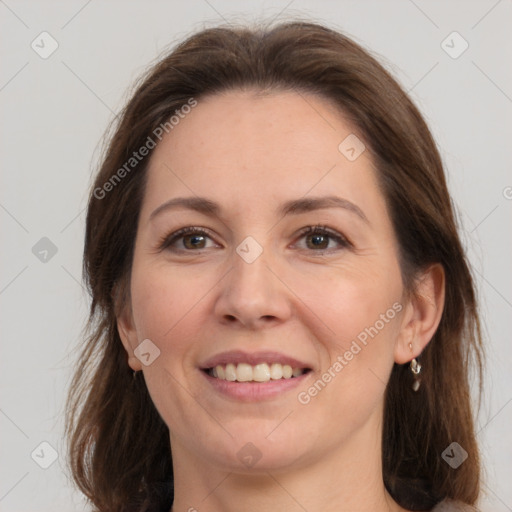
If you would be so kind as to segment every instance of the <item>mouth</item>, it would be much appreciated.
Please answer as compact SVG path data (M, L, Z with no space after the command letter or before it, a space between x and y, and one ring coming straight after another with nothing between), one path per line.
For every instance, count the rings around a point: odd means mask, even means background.
M203 369L210 377L231 382L247 382L262 383L297 378L311 371L311 368L293 367L289 364L273 363L269 363L265 362L253 365L242 362L237 364L232 363L224 364L219 364L213 367Z
M238 401L258 401L275 398L290 392L306 380L314 370L313 366L292 357L279 353L271 351L252 353L241 351L232 351L219 354L209 359L198 367L210 386L223 396Z

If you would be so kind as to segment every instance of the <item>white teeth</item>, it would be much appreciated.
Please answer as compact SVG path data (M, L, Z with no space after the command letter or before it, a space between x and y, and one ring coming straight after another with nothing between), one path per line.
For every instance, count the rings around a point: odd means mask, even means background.
M236 368L233 363L232 365L231 363L226 365L225 370L225 380L232 381L238 380L237 379L237 375Z
M253 367L253 380L257 382L266 382L270 380L270 370L268 364L264 363L257 365Z
M213 369L215 373L214 372L214 376L220 379L226 379L225 375L225 371L223 366L219 365Z
M278 363L266 364L268 363L261 363L253 366L246 363L240 363L237 365L230 363L226 365L218 365L210 370L210 375L214 377L222 380L244 382L267 382L271 380L289 379L293 377L298 377L303 374L305 370L301 368L293 368L289 365L282 365Z
M273 363L270 367L270 375L271 379L276 380L281 379L283 376L283 368L281 364Z
M237 366L236 371L237 381L242 382L248 382L253 380L253 369L251 365L244 363L239 363Z

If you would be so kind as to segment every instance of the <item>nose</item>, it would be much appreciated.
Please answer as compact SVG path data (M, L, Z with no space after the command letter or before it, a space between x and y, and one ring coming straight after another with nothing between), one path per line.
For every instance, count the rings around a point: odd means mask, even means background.
M275 268L271 268L265 249L255 260L250 263L245 260L235 251L233 252L231 269L220 283L221 290L215 305L215 314L221 323L247 329L255 330L279 324L287 320L291 315L290 291L284 283L283 278Z

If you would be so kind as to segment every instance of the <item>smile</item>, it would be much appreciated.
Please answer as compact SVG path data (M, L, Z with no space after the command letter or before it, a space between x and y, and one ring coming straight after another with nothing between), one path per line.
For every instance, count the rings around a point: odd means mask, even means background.
M273 380L290 379L299 377L310 370L307 368L293 367L287 364L273 363L262 363L254 365L246 363L240 363L236 364L231 363L224 365L219 365L205 370L211 377L232 382L256 382L261 383Z
M314 374L314 365L286 354L270 350L261 350L257 352L252 352L241 350L218 353L199 364L199 368L209 386L221 395L232 400L247 402L251 402L272 399L282 396L300 386Z

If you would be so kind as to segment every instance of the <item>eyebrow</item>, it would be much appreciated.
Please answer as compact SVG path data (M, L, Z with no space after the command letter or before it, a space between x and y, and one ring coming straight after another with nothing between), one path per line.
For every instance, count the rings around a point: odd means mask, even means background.
M282 204L278 212L282 216L305 213L320 209L335 208L341 208L355 214L369 225L369 221L363 211L355 204L345 199L335 196L322 196L324 197L304 198L290 200ZM151 214L149 220L153 219L162 212L180 208L193 210L205 215L219 218L221 213L221 208L219 204L204 197L179 197L171 199L167 201L155 209Z

